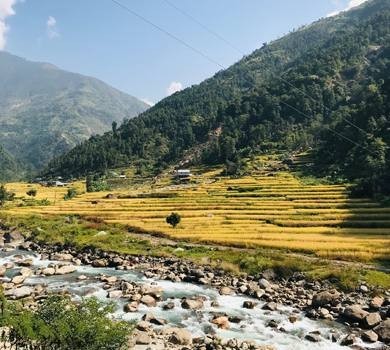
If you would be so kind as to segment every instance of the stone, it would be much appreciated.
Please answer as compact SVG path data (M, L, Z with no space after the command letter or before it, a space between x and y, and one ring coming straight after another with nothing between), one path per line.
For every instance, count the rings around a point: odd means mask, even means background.
M26 277L32 276L33 272L30 268L26 267L22 267L19 272L20 275Z
M58 275L63 275L72 273L76 271L76 266L72 265L65 265L61 266L56 266L55 270L55 274Z
M321 338L319 334L312 332L308 333L305 337L305 339L311 342L320 342L321 340Z
M204 304L203 300L201 299L187 299L187 298L182 301L181 306L183 309L198 310L203 308Z
M23 283L26 277L21 275L20 275L13 277L11 281L12 283L17 284L15 285L21 284Z
M336 290L333 290L329 291L323 291L318 293L313 296L312 302L312 306L317 307L321 307L328 304L334 304L340 296L340 292L339 294Z
M366 293L370 290L369 289L366 285L361 285L360 287L360 291L364 293Z
M291 315L290 315L288 319L289 319L290 323L294 323L298 321L299 317L298 319L298 315L293 315L295 314Z
M229 325L228 317L226 316L218 316L213 319L212 319L211 323L216 324L218 328L222 329L226 329L225 330L230 328L230 323Z
M168 302L162 306L163 310L172 310L175 306L174 302Z
M63 253L54 253L50 255L50 260L61 261L72 261L73 257L71 254Z
M262 308L263 310L276 311L277 309L278 308L276 303L274 302L269 302L265 304Z
M145 332L138 332L135 339L136 344L141 345L147 345L151 343L152 341L151 337Z
M370 302L370 307L377 310L378 309L382 306L384 302L384 298L382 297L377 296L373 298Z
M133 301L124 305L124 311L127 312L137 312L138 310L139 303L137 301Z
M78 276L77 280L82 281L89 279L88 278L88 277L84 275L79 275L81 276Z
M17 231L18 230L14 230L10 232L7 232L3 235L4 243L13 244L20 244L24 242L24 237L21 232Z
M330 313L328 309L324 308L320 308L318 311L319 315L321 318L325 318L328 317L328 316Z
M145 295L141 298L140 302L143 304L144 304L149 307L153 307L157 304L155 299L151 296L149 295Z
M378 336L374 331L370 330L362 333L361 336L362 340L366 342L373 343L377 341L378 341Z
M5 275L7 270L6 266L2 265L0 267L0 277L3 277Z
M272 287L271 283L264 278L262 278L259 280L259 284L260 288L265 289L272 288Z
M92 264L93 267L107 267L108 265L108 264L107 260L103 259L97 259L93 261Z
M46 267L48 268L45 268L42 270L42 274L46 276L50 276L54 275L56 271L55 268L51 267Z
M343 313L343 316L349 320L357 322L361 322L369 313L366 311L362 309L361 305L356 304L354 305L353 305L346 307Z
M114 299L118 299L122 297L123 294L122 291L118 290L116 290L108 292L108 298Z
M364 318L363 323L364 327L371 329L378 325L382 320L380 314L378 313L370 313Z
M20 266L29 267L33 265L33 259L29 258L18 262L19 267Z
M225 286L221 288L220 289L219 291L220 295L230 295L234 294L234 291L229 287Z
M389 318L384 321L383 321L377 326L373 329L376 334L378 335L380 340L386 343L390 343L390 318Z
M12 299L20 299L31 296L32 292L33 294L33 290L32 288L25 286L21 286L23 287L20 287L8 290L4 292L4 294L6 297L10 297Z
M354 344L356 338L354 334L350 334L346 336L341 340L340 345L345 346L349 346Z
M183 328L178 328L174 327L176 328L169 328L165 330L164 329L164 334L170 334L169 340L168 341L173 344L178 345L184 345L184 346L193 344L192 343L192 337L191 333L187 330Z
M146 331L150 330L150 326L151 326L149 322L145 321L141 321L137 324L136 328L141 331Z
M259 304L253 301L244 301L243 304L243 308L250 309L254 309L256 305L257 306Z

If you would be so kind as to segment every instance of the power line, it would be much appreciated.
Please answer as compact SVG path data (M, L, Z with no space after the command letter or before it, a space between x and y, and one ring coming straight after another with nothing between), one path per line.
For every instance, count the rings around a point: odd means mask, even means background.
M175 35L158 25L154 23L150 20L131 9L127 6L117 0L109 0L121 8L168 36L196 53L200 55L212 63L216 65L225 70L227 68L200 50L189 44ZM177 7L168 0L162 0L164 1L175 9L194 21L204 28L206 30L214 35L226 43L230 46L232 46L229 42L221 36L204 25L193 17ZM314 98L288 81L275 73L273 74L278 77L278 78L312 99L313 101L317 101ZM328 126L325 125L329 130L339 136L364 149L366 148L345 136L339 133ZM282 101L279 101L283 104L303 115L309 118L312 118L309 115ZM365 131L352 123L343 118L345 120L352 125L366 133ZM233 46L237 51L245 55L238 49ZM324 104L322 105L327 108Z
M156 29L160 31L171 38L177 41L189 49L200 55L212 63L218 66L223 69L227 68L209 56L198 49L189 44L175 35L166 30L160 26L154 23L145 17L139 14L122 3L116 0L111 0L113 3L130 13L146 23L152 26Z
M169 0L161 0L163 1L176 10L197 24L205 30L229 46L239 53L245 56L245 53L221 35L204 24L198 20L190 14L186 12L174 4ZM297 90L310 99L315 102L319 102L315 98L306 92L302 89L293 84L284 78L280 75L273 73L276 77L287 84L291 87ZM349 120L344 117L342 117L348 124L356 128L366 134L368 134L367 132ZM323 107L329 111L334 112L329 108L322 102Z
M161 0L163 1L171 7L175 9L177 11L197 24L210 34L222 41L233 49L237 52L243 55L246 55L242 51L229 41L227 40L219 34L205 25L190 14L187 12L178 7L173 3L169 0Z
M368 150L368 148L356 142L342 134L338 132L329 126L328 125L324 125L327 129L336 135L356 145L357 146L366 150ZM308 118L309 118L313 117L301 111L287 103L283 101L280 101L281 104L285 105L290 108L294 110L300 114Z

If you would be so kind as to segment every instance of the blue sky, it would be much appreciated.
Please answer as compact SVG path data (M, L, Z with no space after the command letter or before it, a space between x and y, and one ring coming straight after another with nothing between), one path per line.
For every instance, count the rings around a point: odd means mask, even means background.
M213 74L221 68L207 60L119 7L110 0L0 0L0 48L30 60L50 62L64 69L96 77L119 89L145 100L156 102L176 90L196 84ZM206 54L224 66L228 66L240 59L243 52L248 54L261 45L279 37L293 29L335 12L346 9L363 2L365 0L168 0L173 4L192 16L239 48L239 53L173 8L163 0L117 0Z

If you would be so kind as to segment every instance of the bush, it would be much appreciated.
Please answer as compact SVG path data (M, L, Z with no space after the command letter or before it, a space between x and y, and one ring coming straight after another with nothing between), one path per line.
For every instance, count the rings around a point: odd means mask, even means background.
M76 189L72 187L73 188L69 188L67 192L64 196L64 200L69 200L75 197L76 195L77 197L77 191Z
M181 216L177 213L172 212L166 219L166 222L172 226L174 228L179 224L181 220Z
M84 349L89 350L108 350L125 349L129 333L133 327L125 322L117 322L107 318L114 310L113 304L104 304L93 298L84 300L79 304L72 303L69 298L60 296L51 296L34 311L22 308L19 304L8 304L3 297L1 306L0 326L10 328L9 332L3 335L3 341L7 341L17 348L36 350L47 350L51 349L62 350Z
M2 186L1 184L0 189L0 206L5 205L3 204L7 201L13 201L15 197L15 193L8 192L3 184Z
M27 195L31 197L35 197L37 194L37 190L33 188L33 189L28 190L26 193Z

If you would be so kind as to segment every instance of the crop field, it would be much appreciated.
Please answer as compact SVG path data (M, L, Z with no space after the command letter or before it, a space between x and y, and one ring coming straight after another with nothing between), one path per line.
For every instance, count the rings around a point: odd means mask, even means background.
M289 171L280 171L268 173L264 171L253 171L251 175L235 179L220 176L217 171L199 172L194 183L186 185L173 185L168 175L154 183L142 186L124 188L110 192L83 193L68 201L62 199L66 189L41 187L36 185L20 184L10 184L6 186L21 197L32 186L38 189L37 199L47 198L52 204L45 206L10 207L7 211L14 214L75 214L100 218L109 223L118 223L164 235L181 240L228 245L240 247L262 247L314 254L319 257L357 261L389 260L390 252L390 207L383 207L378 203L366 198L350 198L348 185L306 184ZM175 228L170 227L164 220L172 212L180 213L182 219L180 224ZM74 185L80 190L84 187L81 182ZM106 198L107 193L114 193L113 198Z

